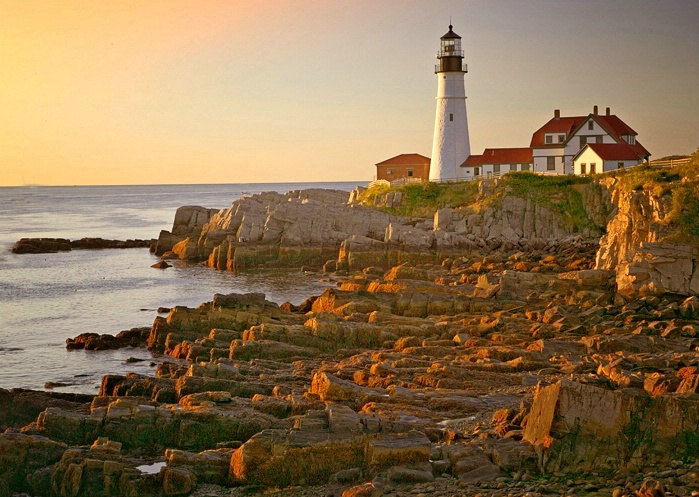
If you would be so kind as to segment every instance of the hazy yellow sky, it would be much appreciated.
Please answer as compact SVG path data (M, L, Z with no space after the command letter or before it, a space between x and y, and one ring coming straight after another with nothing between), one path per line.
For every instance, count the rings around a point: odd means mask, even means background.
M692 152L699 144L699 1L677 0L496 1L352 0L106 1L0 0L0 185L140 184L371 180L375 163L400 153L430 154L436 90L434 55L451 16L455 32L460 33L470 71L466 78L472 151L479 154L486 147L528 146L531 133L547 121L556 107L565 115L589 114L593 105L608 106L639 133L639 140L656 156Z

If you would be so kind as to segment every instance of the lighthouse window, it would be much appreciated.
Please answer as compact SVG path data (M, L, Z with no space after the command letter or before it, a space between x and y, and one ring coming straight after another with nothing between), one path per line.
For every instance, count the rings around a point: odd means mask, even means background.
M453 121L453 113L450 113L449 118L450 121Z

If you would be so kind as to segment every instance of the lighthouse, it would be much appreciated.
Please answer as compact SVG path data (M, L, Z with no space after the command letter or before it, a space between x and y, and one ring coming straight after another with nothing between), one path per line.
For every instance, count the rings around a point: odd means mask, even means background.
M454 180L463 176L460 172L460 165L470 156L470 146L466 108L466 99L464 81L464 75L467 71L467 65L463 62L464 56L461 47L461 37L452 31L453 26L449 24L449 31L441 38L440 49L437 55L438 63L435 68L438 82L436 113L429 179L433 181L441 181Z

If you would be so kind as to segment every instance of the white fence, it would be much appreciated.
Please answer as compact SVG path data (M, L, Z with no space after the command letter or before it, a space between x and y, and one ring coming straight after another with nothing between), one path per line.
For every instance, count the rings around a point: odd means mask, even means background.
M690 162L691 158L689 156L684 158L664 160L659 160L651 161L649 164L654 167L665 168L672 168L687 164Z

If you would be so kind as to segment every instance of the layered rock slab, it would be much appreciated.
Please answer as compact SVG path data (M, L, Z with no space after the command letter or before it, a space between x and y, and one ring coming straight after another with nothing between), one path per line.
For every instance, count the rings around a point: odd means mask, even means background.
M524 439L538 448L541 468L547 471L579 472L626 468L642 468L695 454L699 443L699 399L695 396L670 395L651 397L641 389L611 390L562 379L555 384L538 389L524 433Z

